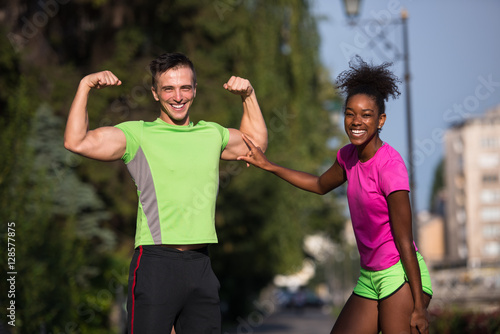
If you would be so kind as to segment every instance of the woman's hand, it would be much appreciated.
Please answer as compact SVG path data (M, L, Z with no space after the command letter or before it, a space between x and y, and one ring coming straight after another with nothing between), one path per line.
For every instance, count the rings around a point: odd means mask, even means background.
M265 170L269 170L269 167L273 165L267 158L263 152L260 147L254 145L252 141L245 135L243 133L242 137L244 141L247 145L249 149L248 153L244 156L239 156L236 160L242 160L247 162L247 167L250 164Z
M426 310L425 308L420 310L416 309L412 312L410 321L411 329L411 333L414 334L428 334L429 332L429 322L427 308Z

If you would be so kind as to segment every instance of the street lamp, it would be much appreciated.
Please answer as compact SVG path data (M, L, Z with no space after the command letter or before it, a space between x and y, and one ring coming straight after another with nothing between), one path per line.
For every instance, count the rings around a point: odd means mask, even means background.
M406 113L407 137L408 160L409 168L410 198L413 209L412 210L412 221L415 241L418 237L417 223L416 216L416 188L414 180L413 144L412 139L413 138L412 129L410 82L408 35L408 25L407 27L408 12L404 8L401 12L401 17L390 21L389 24L399 24L402 26L403 34L403 50L402 55L397 55L402 57L404 64L404 75L405 91ZM343 0L347 17L349 18L352 25L356 24L355 20L359 15L361 0ZM382 25L382 22L372 20L364 22L366 23ZM385 35L382 28L380 33L377 37L385 39Z
M343 0L347 17L351 19L353 19L359 15L359 11L361 0Z

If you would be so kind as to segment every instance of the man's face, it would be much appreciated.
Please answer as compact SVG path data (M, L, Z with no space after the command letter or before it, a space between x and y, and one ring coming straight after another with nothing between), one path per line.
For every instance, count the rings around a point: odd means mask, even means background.
M160 102L162 112L160 118L167 123L175 125L189 125L189 109L196 95L196 85L193 81L193 72L189 67L183 66L170 69L156 76L156 87L152 87L152 92L156 101Z

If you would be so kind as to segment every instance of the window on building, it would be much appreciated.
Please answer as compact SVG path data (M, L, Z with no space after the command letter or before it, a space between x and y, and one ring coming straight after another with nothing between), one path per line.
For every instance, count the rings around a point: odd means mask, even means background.
M500 208L498 207L487 207L482 209L481 210L481 217L482 221L487 222L499 222L500 224Z
M463 172L464 170L464 160L463 155L460 155L457 160L458 171Z
M452 145L453 148L456 153L462 153L463 151L463 143L461 138L456 138L458 139L454 140Z
M457 173L454 178L454 183L457 189L463 189L465 184L465 179L463 175Z
M488 174L484 174L482 177L482 182L485 183L489 184L494 183L498 183L498 173L490 173Z
M458 209L457 208L456 214L456 218L457 222L461 225L464 225L466 222L466 218L467 218L465 210L462 208Z
M466 244L467 240L467 233L466 226L459 226L457 232L458 239L460 243Z
M488 239L494 239L500 237L500 224L488 224L483 227L483 238Z
M500 189L483 189L481 192L481 202L484 204L500 203Z
M488 149L492 148L496 148L500 147L500 138L498 137L485 137L481 139L481 144L482 148Z
M500 164L500 155L498 154L489 153L487 154L481 154L479 158L479 166L482 168L495 168L499 166Z
M459 245L457 250L459 258L464 259L466 259L468 255L468 250L466 245L464 244L460 244L462 245Z
M483 245L483 255L486 256L496 256L500 255L500 243L498 242L489 242Z

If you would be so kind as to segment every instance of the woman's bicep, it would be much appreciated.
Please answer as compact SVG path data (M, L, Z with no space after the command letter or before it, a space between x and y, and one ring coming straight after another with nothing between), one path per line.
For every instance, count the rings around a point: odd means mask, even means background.
M398 245L404 242L409 242L413 240L412 223L412 218L411 209L408 191L404 190L395 191L387 196L387 201L390 219L391 226L395 240Z

